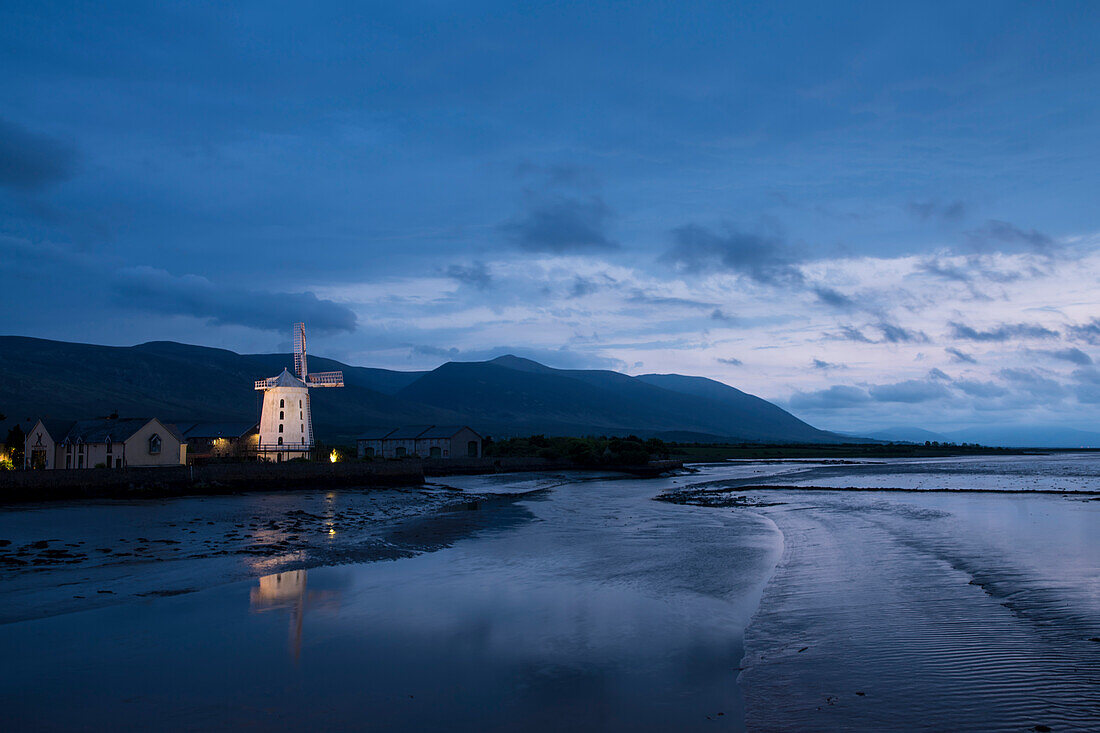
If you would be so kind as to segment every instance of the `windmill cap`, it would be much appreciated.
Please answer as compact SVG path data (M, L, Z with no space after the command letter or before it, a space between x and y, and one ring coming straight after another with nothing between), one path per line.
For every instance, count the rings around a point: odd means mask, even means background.
M274 383L269 386L273 387L292 387L307 388L306 383L292 374L285 368L284 368L283 372L276 378Z

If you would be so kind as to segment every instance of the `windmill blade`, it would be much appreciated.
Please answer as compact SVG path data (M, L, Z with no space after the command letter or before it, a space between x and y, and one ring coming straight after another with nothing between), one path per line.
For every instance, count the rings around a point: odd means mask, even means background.
M294 360L296 373L301 380L306 381L308 372L307 368L306 349L305 324L301 322L293 324L294 336L293 340L294 344Z
M334 371L330 372L310 373L306 382L309 387L343 387L344 383L342 371Z

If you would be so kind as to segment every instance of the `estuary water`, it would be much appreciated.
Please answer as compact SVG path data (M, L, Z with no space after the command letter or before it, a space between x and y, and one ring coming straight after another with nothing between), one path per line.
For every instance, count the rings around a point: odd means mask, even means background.
M0 512L0 535L12 560L0 580L0 599L13 601L0 626L0 703L12 730L134 729L589 730L961 730L1100 730L1100 460L1085 455L851 463L747 462L702 466L694 473L652 481L600 475L462 477L405 496L343 491L179 499L153 503L40 506ZM136 521L145 540L174 538L185 523L198 553L136 552L109 562L82 548L131 538ZM68 545L74 558L34 565L34 558ZM1034 493L938 493L935 488L1023 490ZM862 484L919 491L833 491ZM680 504L652 499L675 494Z

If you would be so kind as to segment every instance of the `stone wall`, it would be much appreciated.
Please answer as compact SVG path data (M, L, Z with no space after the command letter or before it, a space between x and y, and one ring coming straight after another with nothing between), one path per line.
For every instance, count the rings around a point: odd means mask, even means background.
M411 463L294 463L274 464L250 462L144 468L25 471L0 471L0 502L93 498L128 498L164 496L340 486L380 487L387 486L420 485L425 475L420 465Z

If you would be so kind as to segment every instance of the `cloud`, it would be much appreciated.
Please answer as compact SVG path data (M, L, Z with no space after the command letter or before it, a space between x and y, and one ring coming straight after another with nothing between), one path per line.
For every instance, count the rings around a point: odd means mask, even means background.
M923 202L910 202L907 207L910 214L917 218L925 221L936 220L947 222L956 222L966 217L967 209L966 205L963 201L957 200L945 204L933 201Z
M1080 383L1074 387L1075 396L1079 402L1086 404L1096 404L1100 403L1100 369L1090 366L1085 368L1074 370L1073 377Z
M1047 399L1061 399L1065 393L1063 385L1038 373L1034 370L1015 368L1008 368L999 370L998 375L1012 383L1019 389L1036 397Z
M492 285L492 277L486 265L482 262L477 261L468 266L453 264L447 268L446 275L460 283L470 285L480 290L488 290Z
M720 363L733 366L742 366L743 362L739 359L733 357L729 357L725 358L720 357L716 360Z
M950 393L944 385L935 382L918 380L907 380L893 384L875 385L869 388L869 392L872 398L880 402L917 403L935 400L949 397Z
M789 401L790 406L795 409L844 409L856 407L867 403L872 400L865 390L856 387L836 385L826 389L810 392L796 392Z
M112 293L119 302L136 310L206 319L213 325L239 325L262 330L285 331L295 322L303 321L312 333L351 332L356 331L357 321L355 313L345 306L332 301L319 299L311 292L293 293L243 290L239 288L218 286L203 277L195 275L175 276L163 270L145 266L123 269L116 276L111 286Z
M830 337L839 340L843 340L861 343L874 343L871 339L864 335L860 330L848 325L841 327L840 332Z
M1066 349L1049 350L1039 352L1056 359L1083 366L1090 365L1094 362L1091 357L1083 351L1074 347L1064 348Z
M1005 245L1022 247L1029 250L1040 253L1049 253L1058 248L1057 243L1049 236L1034 229L1024 230L1008 222L996 220L989 220L979 229L968 231L966 235L972 246L978 249L988 249L990 245Z
M734 316L727 314L720 309L715 308L710 315L710 319L727 324L734 324L740 321Z
M818 285L811 288L820 301L827 305L841 309L852 309L858 304L850 297L841 293L834 289L824 286Z
M832 363L816 358L812 359L813 368L826 371L830 370L843 369L847 368L845 364Z
M1100 344L1100 319L1094 319L1090 322L1082 325L1073 325L1068 328L1068 334L1071 338L1084 341L1091 344Z
M961 363L977 364L977 360L973 356L954 347L945 347L945 352L952 356L952 362Z
M883 334L883 340L890 343L923 343L928 341L927 335L920 331L914 331L903 328L894 324L884 322L877 325Z
M452 359L456 358L460 355L460 351L454 347L447 349L441 347L429 345L414 345L411 349L411 353L414 355L440 357Z
M626 299L627 302L638 304L662 306L673 306L697 308L711 308L714 304L703 301L669 296L656 295L639 288L634 288L630 292Z
M563 253L605 251L617 249L619 245L607 237L606 228L611 215L610 210L599 197L593 197L586 200L564 197L549 201L545 201L535 204L521 217L501 225L500 229L518 248L532 252Z
M956 322L950 322L953 337L959 339L987 342L1002 342L1013 338L1042 339L1055 338L1059 336L1058 332L1037 324L1020 323L1016 324L1003 324L990 330L980 331L968 325Z
M932 256L920 261L916 266L916 270L947 280L959 282L970 285L974 280L979 278L993 282L1005 284L1019 280L1023 277L1023 273L998 269L996 260L988 256L969 255L959 264L952 262L950 257ZM972 290L976 296L982 295Z
M971 396L986 399L996 398L1008 394L1008 390L1001 386L989 381L983 382L968 380L958 380L953 385L965 393Z
M76 172L78 157L76 150L64 142L34 133L15 123L0 118L0 186L5 186L18 190L35 190L70 179Z
M928 373L928 379L932 379L941 380L949 382L951 381L951 377L944 372L938 368L932 368Z
M916 265L918 270L944 279L967 283L971 282L972 276L971 272L963 269L945 260L933 257L922 261Z
M576 276L569 290L569 297L574 298L582 297L593 294L598 291L599 287L596 283L591 280L578 276Z
M777 237L748 233L731 228L720 234L693 223L672 230L673 243L663 256L663 260L686 272L695 273L717 270L733 272L746 276L759 283L776 286L794 286L803 284L805 278L795 266L795 257L783 240Z

